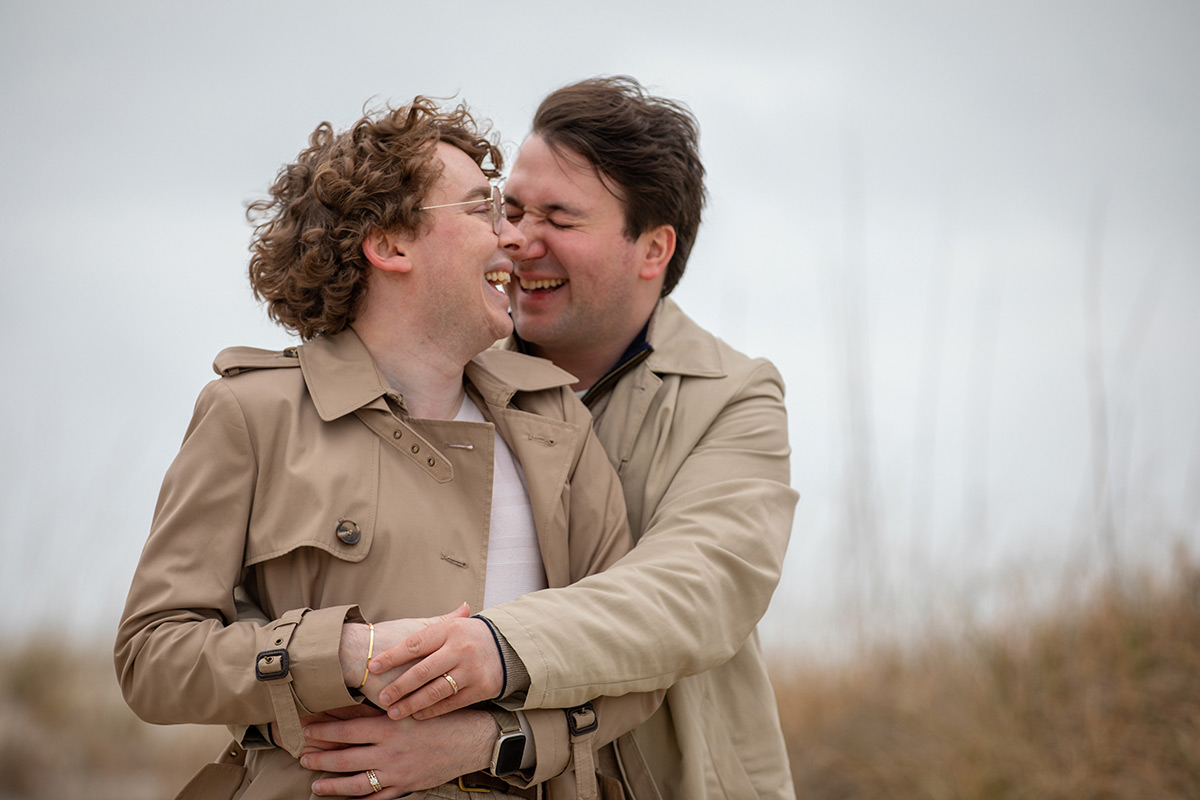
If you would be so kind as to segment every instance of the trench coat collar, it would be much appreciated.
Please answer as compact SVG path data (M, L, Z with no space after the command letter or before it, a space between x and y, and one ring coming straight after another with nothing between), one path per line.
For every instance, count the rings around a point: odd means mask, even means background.
M322 420L329 422L388 396L403 407L403 398L386 382L359 336L350 328L335 335L318 337L300 346L298 352L302 372L315 407ZM489 350L474 357L465 367L464 374L488 404L501 407L507 405L515 394L522 391L537 391L573 383L574 378L548 361L516 353Z
M517 392L534 392L564 386L569 386L575 382L574 376L545 359L506 350L488 349L476 356L465 366L465 374L468 381L474 385L489 405L501 407L506 406Z
M298 352L302 372L315 408L323 421L332 421L370 404L381 397L391 397L402 405L402 397L390 387L377 368L366 347L353 329L348 328L336 334L319 336L300 346Z
M710 378L721 378L726 376L727 372L722 362L716 339L687 316L671 298L661 299L650 320L647 338L653 349L646 361L648 368L655 373Z

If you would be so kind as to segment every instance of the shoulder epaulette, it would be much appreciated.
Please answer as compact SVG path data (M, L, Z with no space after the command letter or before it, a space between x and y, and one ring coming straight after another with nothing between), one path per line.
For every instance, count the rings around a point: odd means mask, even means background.
M269 350L251 347L230 347L222 350L214 359L213 368L218 375L229 377L249 370L288 368L300 367L297 347L290 347L281 351Z

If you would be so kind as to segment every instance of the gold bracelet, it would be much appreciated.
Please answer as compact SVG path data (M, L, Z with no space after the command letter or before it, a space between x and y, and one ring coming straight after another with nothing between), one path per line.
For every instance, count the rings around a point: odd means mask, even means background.
M365 685L369 676L369 666L373 652L374 630L373 623L368 622L370 634L368 653L366 661L367 665L364 671L364 676L361 684L356 688L362 689Z

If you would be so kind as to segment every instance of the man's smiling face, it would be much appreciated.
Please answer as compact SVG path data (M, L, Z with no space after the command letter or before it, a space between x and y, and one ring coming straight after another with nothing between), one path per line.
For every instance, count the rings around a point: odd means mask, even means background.
M414 289L427 299L420 305L427 316L427 332L443 338L446 344L462 339L468 357L511 332L512 324L508 315L509 302L501 288L508 281L513 254L524 242L518 230L505 221L498 236L494 231L491 213L491 186L479 166L462 151L446 143L437 144L435 158L441 161L442 171L423 203L431 207L429 223L413 236L396 236L396 241L414 266Z
M514 255L516 260L515 280L508 287L516 331L538 354L553 358L562 353L578 354L618 343L618 354L646 323L661 290L662 277L645 278L641 261L642 238L627 238L623 203L614 193L619 187L607 185L585 159L571 152L557 153L536 133L522 145L506 186L509 218L519 229L527 241Z

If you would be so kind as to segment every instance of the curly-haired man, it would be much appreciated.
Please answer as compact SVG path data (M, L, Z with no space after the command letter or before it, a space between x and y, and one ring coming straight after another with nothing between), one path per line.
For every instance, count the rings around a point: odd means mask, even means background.
M306 756L301 721L347 715L398 675L368 672L371 656L422 627L421 621L465 601L476 609L501 604L529 591L565 585L613 564L631 545L620 486L566 373L545 361L487 347L513 330L503 291L526 237L506 217L496 178L502 155L462 107L447 112L420 96L408 106L368 114L344 132L322 123L294 162L282 168L267 200L252 205L251 284L272 318L304 341L280 353L237 347L220 353L213 366L221 377L204 387L178 455L168 471L118 632L115 659L124 697L138 715L154 723L221 723L237 729L241 743L197 776L181 797L308 798L316 776L300 762ZM476 707L426 722L407 722L420 741L436 741L452 728L455 764L427 758L412 770L376 751L350 775L328 775L316 783L345 794L394 797L421 788L431 797L479 797L538 754L523 741L553 710L515 717L502 709ZM618 699L604 712L609 725L644 717L660 697ZM440 679L458 692L449 670Z

